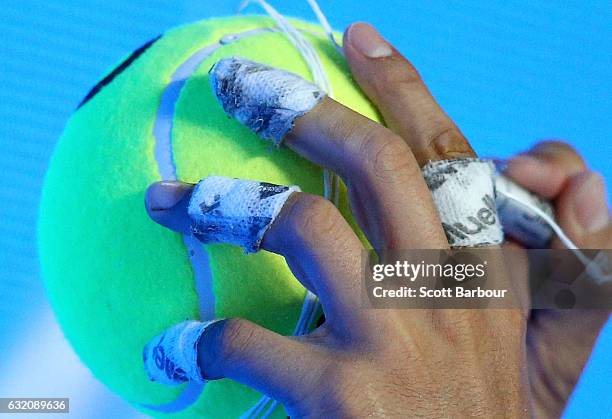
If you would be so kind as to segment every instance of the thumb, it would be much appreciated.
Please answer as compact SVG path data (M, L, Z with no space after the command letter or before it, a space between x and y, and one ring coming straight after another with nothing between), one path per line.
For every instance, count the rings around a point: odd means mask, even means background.
M591 171L584 171L569 178L563 190L556 199L556 208L557 216L560 225L579 248L612 248L612 228L604 181L601 175Z

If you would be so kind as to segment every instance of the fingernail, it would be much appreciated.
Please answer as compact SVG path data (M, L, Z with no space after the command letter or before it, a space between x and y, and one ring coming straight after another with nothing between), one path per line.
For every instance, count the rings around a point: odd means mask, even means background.
M610 216L607 204L606 194L604 182L602 177L596 173L592 172L587 172L582 175L586 177L582 186L575 196L573 206L576 220L581 227L587 232L591 233L599 231L610 223Z
M390 46L370 24L364 23L354 23L348 28L347 35L347 39L350 44L362 54L371 58L378 58L390 56L393 52Z
M576 153L574 149L567 143L560 140L549 139L541 141L531 147L530 151L531 153L547 155L557 155L562 153L564 154L569 152Z
M504 172L512 172L525 170L527 168L542 164L543 162L534 157L526 154L520 154L511 158L505 162Z
M526 154L519 154L515 156L508 160L508 163L513 162L523 164L539 164L540 160L533 156Z
M193 185L188 183L178 182L163 181L152 184L147 190L145 200L147 208L151 211L160 211L169 209L173 207L185 197L193 189Z

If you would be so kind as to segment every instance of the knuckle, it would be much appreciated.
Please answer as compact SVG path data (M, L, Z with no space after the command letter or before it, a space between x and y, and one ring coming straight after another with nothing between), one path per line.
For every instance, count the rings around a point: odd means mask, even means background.
M354 175L374 170L376 172L392 172L407 165L417 165L410 149L402 138L387 128L373 121L368 120L348 125L344 121L339 121L337 132L339 151L344 157L341 167L333 168L345 179L354 180Z
M214 334L212 347L210 349L213 358L216 362L225 363L235 362L239 358L241 353L251 346L256 338L256 329L252 327L249 322L239 319L228 319L221 322L221 325Z
M469 149L467 141L458 128L453 123L446 123L434 130L432 132L426 139L426 144L432 147L438 156L445 159L464 155Z
M389 131L377 129L374 129L363 132L360 147L360 159L365 166L366 170L369 174L377 177L381 177L388 181L394 178L397 173L407 169L416 171L417 165L409 148L403 140L398 136Z
M294 204L291 210L290 217L291 229L295 236L307 242L317 240L321 237L333 237L338 235L340 226L342 226L341 219L342 218L336 207L329 201L319 196L306 194L301 194Z

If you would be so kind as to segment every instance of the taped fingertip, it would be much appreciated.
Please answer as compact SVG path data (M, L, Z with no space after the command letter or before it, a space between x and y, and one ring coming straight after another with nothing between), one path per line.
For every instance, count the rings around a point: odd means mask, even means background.
M193 321L185 321L170 328L147 343L143 350L143 362L146 373L150 380L166 385L175 386L188 381L201 383L206 382L198 364L198 347L199 341L208 327L219 320L205 322Z
M210 70L210 80L212 89L218 101L227 115L237 120L263 139L271 140L275 145L280 145L287 133L293 128L295 119L309 111L327 95L314 84L295 74L238 57L230 57L219 60Z
M286 186L248 180L227 178L219 176L209 176L198 183L193 192L189 203L188 212L191 222L191 233L199 240L204 243L226 243L243 247L248 254L259 250L263 237L277 216L290 195L301 190L296 186Z

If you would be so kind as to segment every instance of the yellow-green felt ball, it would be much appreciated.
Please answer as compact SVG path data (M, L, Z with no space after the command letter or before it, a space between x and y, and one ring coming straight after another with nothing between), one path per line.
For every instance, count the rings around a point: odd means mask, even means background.
M189 250L182 236L151 222L144 207L144 194L149 185L173 174L180 180L193 183L210 174L300 186L304 192L323 194L322 170L285 148L274 149L237 122L227 118L210 89L208 70L222 57L239 56L290 71L312 80L309 70L299 53L268 17L247 16L206 20L173 29L135 51L96 85L70 119L55 150L45 180L39 216L39 250L43 276L54 311L65 334L78 355L98 379L135 406L154 416L167 416L141 405L158 405L174 401L186 386L168 387L148 380L143 367L142 349L149 340L171 326L187 319L200 319L202 310L217 318L242 317L282 334L291 335L299 318L306 292L279 256L264 251L247 255L239 248L223 245L199 245L198 251ZM298 21L292 21L316 49L332 86L335 99L376 121L377 113L351 79L346 63L317 26ZM261 400L261 394L229 379L208 382L196 403L177 413L176 417L238 418ZM209 294L198 292L191 254L200 252L209 258ZM281 406L272 415L285 417ZM341 202L346 212L346 195Z

